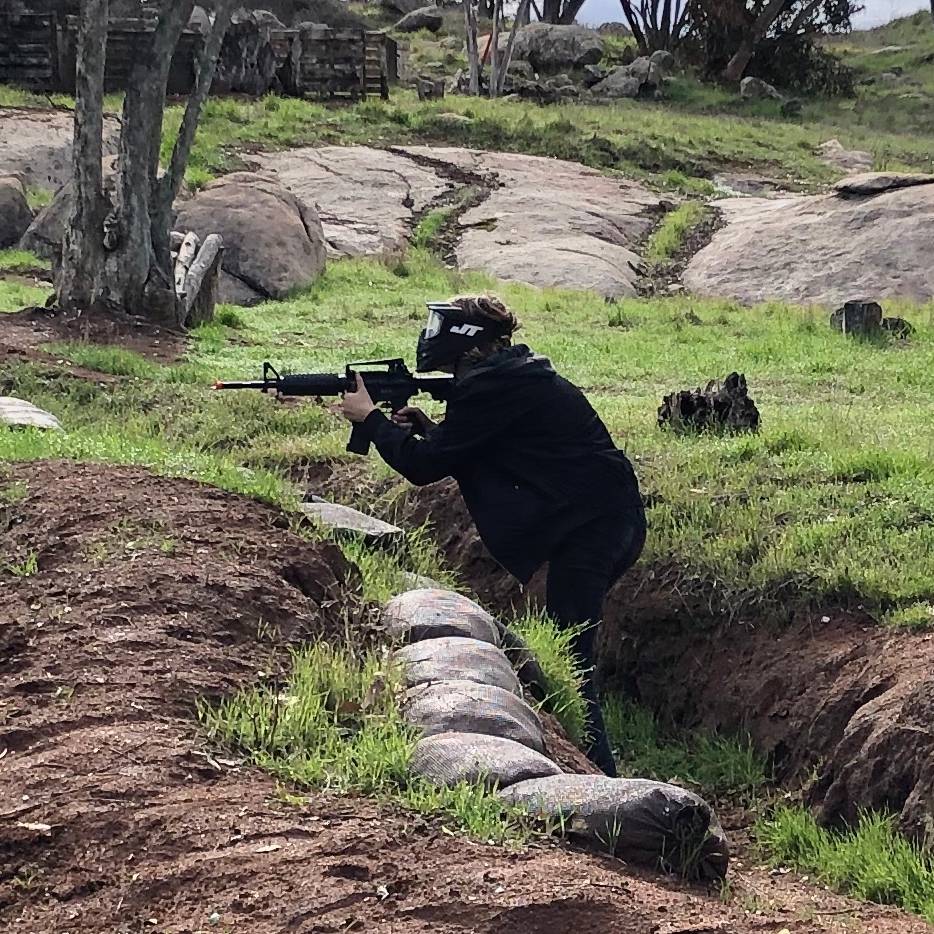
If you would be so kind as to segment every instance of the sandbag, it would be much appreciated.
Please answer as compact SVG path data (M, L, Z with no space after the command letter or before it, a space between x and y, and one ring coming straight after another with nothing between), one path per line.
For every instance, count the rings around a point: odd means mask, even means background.
M407 643L448 636L460 636L499 645L498 629L493 618L474 602L455 592L438 589L420 589L408 591L396 596L387 603L383 612L383 621L391 637Z
M518 782L561 774L561 769L543 755L515 741L501 737L469 733L443 733L422 738L416 745L410 764L410 772L439 785L455 785L460 782L483 783L489 788L505 788Z
M409 689L404 696L403 715L408 722L417 727L426 735L454 732L498 736L513 740L539 752L545 752L543 730L537 714L520 698L506 690L464 680L433 683Z
M723 878L727 872L728 843L709 805L698 796L677 786L643 779L615 779L597 775L561 775L522 782L501 790L500 795L507 802L527 808L529 812L561 824L568 834L609 851L624 860L702 878Z
M425 640L407 645L393 653L393 660L401 664L405 683L410 687L426 683L461 680L499 687L521 697L521 688L517 677L503 651L492 644L475 639L460 637L444 637Z

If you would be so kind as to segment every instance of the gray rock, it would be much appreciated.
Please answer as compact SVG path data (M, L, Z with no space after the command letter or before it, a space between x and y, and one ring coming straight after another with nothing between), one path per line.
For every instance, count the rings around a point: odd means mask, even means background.
M378 540L397 539L403 535L402 529L365 514L348 506L323 502L304 502L299 507L301 512L316 522L335 532L346 533L372 541Z
M12 427L30 427L61 431L62 427L58 420L51 414L26 401L11 397L0 397L0 421Z
M436 33L443 25L443 14L436 6L426 6L415 10L405 15L394 25L393 29L399 32L407 33L414 32L424 29Z
M618 66L601 81L591 88L592 96L600 98L638 98L653 99L659 95L664 79L662 69L648 57L643 56L635 59L631 64Z
M831 139L818 146L818 152L821 160L828 164L845 171L864 171L871 168L874 160L872 154L868 152L855 150L846 150L837 139Z
M789 98L784 100L781 106L781 115L787 118L796 117L801 115L803 106L802 101L796 98Z
M211 15L202 6L196 5L193 9L186 28L191 31L206 35L211 31L212 25Z
M676 63L674 55L670 51L661 49L652 53L650 57L651 62L657 66L663 73L669 73L674 70Z
M697 294L732 298L749 303L770 300L834 307L858 294L928 302L934 297L934 266L930 261L930 245L934 240L934 176L900 176L881 173L845 179L832 194L775 198L736 198L714 202L726 223L706 247L694 256L682 277L686 287Z
M741 97L746 100L755 100L771 98L773 99L782 100L782 96L774 86L758 78L749 76L742 79L740 86Z
M267 10L249 10L242 8L233 13L231 17L231 25L251 24L268 29L280 30L285 29L285 24L273 13Z
M838 182L834 187L835 191L843 197L856 196L868 196L917 186L934 184L934 175L919 173L905 173L885 172L871 173L850 176Z
M14 246L18 243L33 221L33 215L27 200L25 186L19 176L0 176L0 249Z
M566 26L541 23L534 23L517 30L513 54L515 58L530 62L535 71L540 73L553 74L599 63L603 56L603 41L598 33L585 27L573 25ZM500 47L505 48L509 37L504 34L500 40Z
M250 287L247 283L221 268L219 276L218 285L218 301L223 304L227 304L248 307L256 305L264 301L264 295Z
M526 79L531 81L535 79L536 75L532 66L529 62L516 59L513 59L510 63L508 71L509 75Z
M323 229L316 210L284 187L273 176L238 171L211 183L179 208L175 228L182 231L194 231L203 239L211 233L221 234L224 241L223 269L266 298L283 298L296 289L310 285L325 268L326 250Z
M583 69L583 78L582 83L584 87L589 89L598 84L606 78L607 74L603 68L597 65L586 65Z

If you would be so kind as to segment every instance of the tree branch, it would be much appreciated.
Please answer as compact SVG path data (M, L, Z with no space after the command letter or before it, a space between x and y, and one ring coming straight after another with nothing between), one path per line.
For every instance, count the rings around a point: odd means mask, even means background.
M199 59L196 84L188 100L185 112L173 150L169 166L162 181L161 200L171 206L178 194L184 177L197 129L205 102L210 92L223 42L237 0L224 0L216 5L213 27L205 42Z
M515 38L518 30L519 25L526 13L529 5L529 0L521 0L512 25L501 67L499 78L499 86L497 90L498 95L502 95L505 86L505 82L512 57Z

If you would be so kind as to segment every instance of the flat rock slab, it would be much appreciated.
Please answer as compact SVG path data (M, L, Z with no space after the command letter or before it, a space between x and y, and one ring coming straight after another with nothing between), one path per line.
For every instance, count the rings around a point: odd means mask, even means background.
M934 176L894 176L889 173L848 178L834 194L769 199L751 198L714 201L727 223L690 262L682 278L686 288L700 295L734 298L747 303L772 300L831 307L858 296L904 298L923 302L934 297L934 267L929 260L934 234Z
M506 281L517 281L536 286L593 290L609 298L635 295L642 264L633 247L656 224L660 198L638 185L605 176L579 164L543 157L448 148L413 147L407 151L449 162L460 169L493 179L497 185L486 200L460 217L461 236L456 253L459 268L481 270Z
M54 416L30 403L13 397L0 397L0 421L12 427L34 427L62 431L62 426Z
M276 172L283 183L300 198L316 205L323 227L329 255L337 257L382 255L400 252L405 249L414 215L454 185L430 169L421 167L406 157L368 147L323 147L296 149L280 153L258 154L251 158L264 168Z
M378 539L397 538L403 534L402 529L367 515L351 507L323 502L301 503L300 510L308 517L335 531L354 534L369 539Z
M13 108L0 109L0 175L11 174L21 175L26 186L54 191L69 181L72 174L72 146L74 130L74 116L69 112ZM119 135L119 124L114 118L106 118L104 125L104 155L116 154Z
M415 217L460 185L446 167L479 176L491 190L487 199L461 216L456 258L459 268L484 271L501 279L543 287L591 289L607 297L634 295L642 264L633 247L653 227L660 198L640 186L606 176L578 164L539 157L447 147L412 147L392 152L363 147L323 147L254 156L264 168L278 172L280 179L301 198L317 205L331 256L386 255L405 249Z

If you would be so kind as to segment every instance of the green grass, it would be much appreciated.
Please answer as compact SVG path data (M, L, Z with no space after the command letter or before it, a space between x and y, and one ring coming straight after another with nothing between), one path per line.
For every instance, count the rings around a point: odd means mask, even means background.
M374 653L360 655L320 642L295 653L290 676L285 684L273 682L237 694L214 705L204 702L199 705L200 717L211 739L247 753L252 761L282 779L300 786L375 796L380 800L440 819L447 830L498 843L525 843L538 833L532 822L517 810L506 809L494 793L478 785L461 784L452 788L438 788L408 775L408 765L416 740L416 733L404 722L399 711L400 678Z
M895 627L900 628L918 630L925 630L934 629L934 601L920 601L891 610L885 617L885 622Z
M716 91L702 91L692 82L683 102L658 103L622 101L610 107L580 104L540 107L526 102L452 97L433 102L419 102L413 92L398 90L390 102L370 101L340 108L272 95L253 101L226 98L209 100L192 155L187 180L195 186L241 165L237 152L248 146L279 148L298 145L351 144L385 145L430 142L559 157L644 178L664 188L673 179L687 179L687 192L705 188L714 172L737 167L764 174L797 188L823 185L839 175L816 157L817 145L836 135L847 146L877 152L892 165L923 169L931 167L932 136L887 134L857 126L784 121L772 113L759 113L746 102L735 102ZM167 158L181 118L180 106L168 108L162 158ZM451 113L468 119L450 120Z
M18 311L25 307L44 305L53 290L49 287L33 285L26 282L7 279L0 277L0 313Z
M684 247L690 234L707 215L707 209L702 203L695 201L686 201L666 215L648 240L644 253L646 261L655 265L661 265L674 259Z
M36 270L51 271L51 264L29 251L10 248L0 250L0 273L26 273Z
M150 378L158 374L160 367L148 360L140 354L117 346L102 346L88 343L70 342L49 345L49 350L65 359L72 364L111 375Z
M789 614L793 609L859 602L881 616L934 598L934 430L926 398L934 362L933 309L888 302L885 311L911 319L917 333L909 343L856 343L829 330L823 317L779 303L745 309L729 302L691 299L621 300L612 311L596 296L505 285L498 290L524 321L523 339L552 358L560 371L582 386L636 466L644 491L653 497L645 564L681 568L682 586L701 589L733 617ZM69 434L30 442L33 449L145 462L164 470L188 463L230 485L243 470L250 484L269 490L312 460L346 461L344 423L309 399L284 405L258 393L210 391L214 378L257 378L265 358L285 371L340 372L348 360L412 356L425 298L491 288L488 278L446 270L425 251L414 250L403 262L344 261L331 264L313 288L288 300L236 311L239 329L214 324L198 330L186 361L169 368L88 348L82 360L137 375L110 386L50 379L25 364L13 373L11 390L58 415ZM757 436L678 437L656 429L655 412L662 394L722 377L735 368L745 373L764 422ZM387 489L393 474L374 456L365 465L371 489ZM17 457L22 442L0 436L0 457Z
M510 626L525 642L537 659L546 678L545 688L546 692L545 708L555 715L573 742L582 746L586 740L586 704L580 692L584 675L580 660L573 653L573 642L577 634L575 629L562 629L542 614L531 614L515 620Z
M713 735L701 731L690 733L666 734L651 711L633 702L618 696L604 698L603 706L608 733L622 773L634 777L644 777L672 783L690 785L715 798L750 801L760 794L770 779L766 764L753 748L751 741Z
M773 865L789 867L810 874L821 882L837 890L864 900L894 905L920 915L934 924L934 862L930 853L921 851L897 832L892 818L872 813L863 814L856 827L842 833L821 828L808 812L797 808L779 807L772 815L756 824L756 838Z

